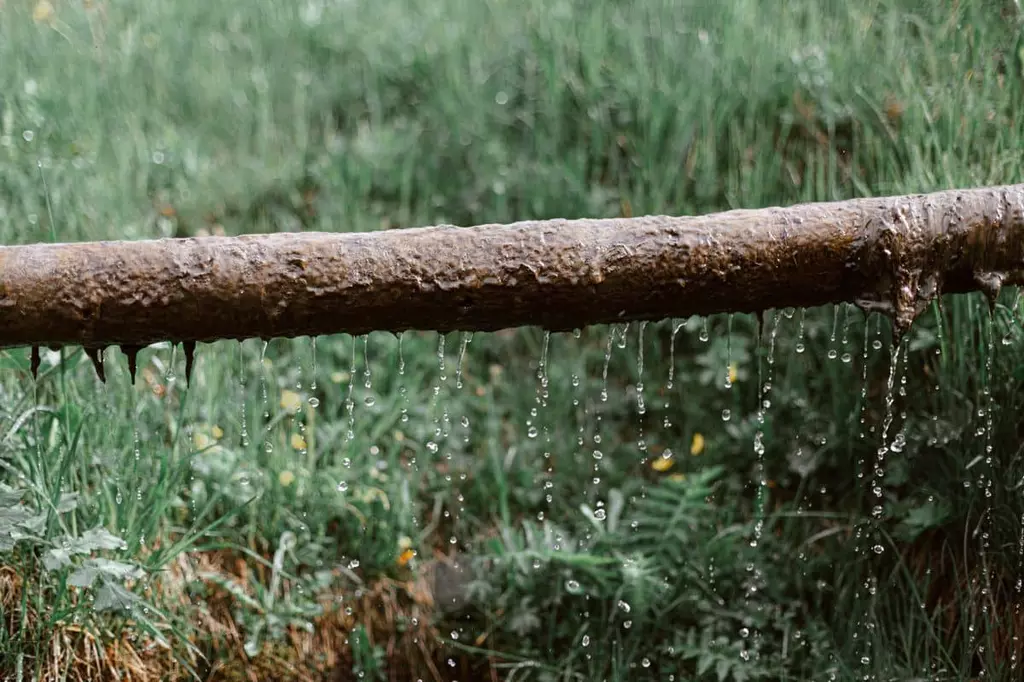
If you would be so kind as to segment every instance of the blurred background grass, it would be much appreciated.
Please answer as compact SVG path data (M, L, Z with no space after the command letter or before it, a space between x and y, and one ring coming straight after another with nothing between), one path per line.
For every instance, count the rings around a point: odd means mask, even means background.
M890 376L889 321L846 307L674 321L553 336L531 329L488 335L382 334L201 346L193 385L184 387L184 359L167 344L143 351L134 388L119 351L108 351L106 387L78 348L44 353L41 377L32 381L25 350L5 351L0 382L0 553L0 668L12 679L100 679L120 672L136 679L716 679L1017 679L1021 617L1020 385L1024 377L1017 292L1005 292L994 313L975 295L948 299L918 322ZM308 230L372 230L449 222L462 225L532 218L676 214L1020 182L1024 70L1019 15L1013 2L790 2L784 7L756 2L421 0L270 2L5 1L0 7L0 243Z

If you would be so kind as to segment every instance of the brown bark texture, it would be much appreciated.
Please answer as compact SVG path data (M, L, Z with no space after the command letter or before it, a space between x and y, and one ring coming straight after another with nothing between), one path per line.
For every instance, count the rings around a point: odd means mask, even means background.
M378 330L486 331L529 325L559 331L595 324L849 302L891 314L901 331L939 293L982 289L993 295L1003 283L1018 283L1024 270L1024 185L725 212L703 216L543 221L469 227L440 226L366 233L299 233L136 241L0 246L0 346L63 345L141 347L159 341L187 342L368 332Z

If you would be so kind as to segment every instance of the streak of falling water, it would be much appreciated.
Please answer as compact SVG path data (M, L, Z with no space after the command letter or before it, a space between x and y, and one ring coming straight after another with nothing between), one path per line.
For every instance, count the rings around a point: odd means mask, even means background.
M614 325L610 327L605 351L603 368L602 373L602 387L600 397L602 403L607 402L608 398L608 372L612 353L612 349L615 337L615 327Z
M768 366L763 381L759 381L758 404L756 416L757 428L754 438L754 450L757 457L757 464L756 468L758 480L757 511L757 518L754 529L754 537L750 543L752 547L757 547L762 535L765 515L767 507L767 479L764 463L764 457L765 449L763 441L764 436L763 429L767 412L771 405L771 401L769 395L772 389L775 347L781 317L778 313L774 313L770 332L768 353L765 358ZM761 367L759 362L759 373L761 372Z
M934 310L936 321L936 328L937 344L936 353L939 357L940 367L936 372L935 392L941 391L941 368L943 357L943 350L944 346L943 337L943 318L941 304L937 298L934 304ZM937 414L933 418L937 420Z
M368 353L368 348L369 334L363 337L363 363L364 361L363 378L364 388L368 391L372 390L372 373ZM372 395L367 395L365 402L366 402L367 406L371 406L375 403Z
M170 356L165 373L165 380L167 384L167 393L170 394L176 379L175 367L177 345L171 342L170 347Z
M538 385L536 391L535 399L537 406L542 412L546 412L548 403L549 393L548 359L549 353L550 332L545 330L541 357L538 363L537 375ZM544 486L547 489L551 483L551 475L553 471L552 461L550 428L547 417L543 419L537 418L541 423L544 440L544 449L543 456L545 461ZM551 494L546 494L545 500L549 505L552 501Z
M978 412L984 414L983 436L984 450L984 467L978 477L984 480L983 486L985 498L985 506L979 523L980 537L980 557L982 565L984 585L983 594L992 594L992 571L989 563L990 537L992 528L991 513L991 500L993 493L993 484L996 473L992 452L994 412L995 406L991 388L994 356L996 327L991 307L986 318L987 339L985 353L985 368L982 387L982 400L984 407ZM989 621L989 600L985 598L982 602L981 618L983 623ZM984 658L982 658L982 668L978 677L985 677Z
M267 340L263 340L261 347L259 368L260 366L260 372L261 394L263 406L263 414L264 424L268 421L270 416L266 376L266 352L269 344Z
M472 339L472 332L464 332L462 335L458 357L456 372L456 389L460 389L464 386L462 381L464 361L467 349Z
M317 391L317 338L315 335L311 337L311 376L310 391Z
M600 449L602 438L601 430L602 412L599 407L595 416L595 422L593 438L593 449L592 453L594 473L592 482L596 487L600 482L600 463L603 458L603 453ZM602 376L602 387L600 395L600 401L605 404L608 399L608 386L607 379L613 346L615 342L616 328L613 324L610 328L606 346Z
M1024 600L1024 512L1022 512L1019 521L1017 576L1015 585L1014 622L1019 622L1019 617L1022 610L1022 600ZM1010 669L1015 671L1019 663L1019 635L1015 632L1013 636L1013 640Z
M895 416L894 406L895 400L895 384L900 355L900 347L898 343L894 343L890 350L889 371L886 384L885 405L885 411L882 424L881 439L881 445L876 451L876 458L873 472L872 493L876 499L875 503L872 507L871 516L877 522L881 521L884 511L882 503L884 494L883 484L885 460L886 456L890 451L890 445L888 441L888 434ZM884 549L879 545L874 551L880 554Z
M758 405L756 415L757 425L753 445L756 456L757 493L755 509L756 518L753 530L753 535L749 542L752 548L758 547L762 536L767 508L768 484L764 463L765 446L763 442L764 434L763 430L766 414L772 403L768 397L772 387L775 347L778 329L782 316L776 312L773 317L769 335L769 346L766 359L768 367L762 378L761 350L762 334L758 334L757 341L758 373L759 377L758 394ZM746 569L752 574L746 582L745 601L749 602L759 591L763 580L763 569L759 560L749 563ZM746 662L757 657L757 651L751 658L751 652L745 648L740 654ZM753 634L753 641L758 641L762 635L756 628Z
M645 330L648 322L642 322L639 324L638 339L637 369L638 375L637 382L635 387L637 404L638 426L638 440L637 444L641 457L641 464L646 463L648 447L645 438L643 425L646 412L646 407L644 399L644 385L643 381Z
M835 304L833 312L833 321L831 334L829 344L829 349L826 356L831 360L837 359L838 353L836 346L836 337L839 318L839 314L840 308L839 304Z
M398 389L401 400L400 422L404 423L408 423L408 394L404 376L405 374L405 363L403 346L404 338L404 331L398 334L398 365L399 385Z
M550 339L550 332L545 330L543 338L541 355L536 372L537 384L535 391L535 405L531 408L529 417L526 422L527 430L527 436L531 439L536 438L540 432L537 425L539 414L539 408L546 406L547 378L546 365ZM547 429L545 424L544 428L546 433Z
M244 342L240 341L239 346L240 370L241 402L241 445L248 448L249 442L247 425L246 406L246 372L244 348Z
M353 335L351 338L350 361L348 384L345 405L345 409L348 419L347 428L342 442L348 445L354 438L355 411L354 388L356 378L357 361L356 348L357 338ZM346 458L346 462L350 463L350 459Z
M581 452L585 444L585 429L587 421L586 417L589 415L589 405L584 404L581 416L580 412L581 396L581 384L580 375L573 371L570 379L572 388L572 403L577 421L577 436L576 443ZM548 479L545 483L546 494L544 499L550 504L552 501L552 496L550 491L554 484L552 479L553 473L552 461L548 461ZM574 331L574 337L578 339L582 336ZM582 355L578 352L577 356Z
M436 397L439 393L440 385L445 384L447 380L445 359L446 349L446 334L442 333L438 335L438 345L437 354L439 374L437 388L434 392Z
M875 499L871 509L871 551L878 556L885 552L880 530L884 509L883 503L884 491L883 487L885 458L891 449L888 440L888 434L895 416L894 406L896 377L900 358L900 344L894 340L890 349L889 370L886 383L885 410L882 425L881 444L877 450L872 476L871 493ZM867 670L872 658L872 641L867 635L875 629L875 614L871 604L873 600L869 598L858 622L858 627L854 637L861 640L861 653L860 660ZM877 594L878 577L873 571L862 586L873 597ZM856 535L857 543L856 551L860 551L859 541L862 536L862 528L858 527ZM854 598L859 600L862 596L859 588ZM874 677L865 672L865 679L870 679ZM880 345L880 341L876 337L875 341Z
M858 438L863 441L866 437L865 429L867 406L868 378L869 358L869 319L866 317L864 325L864 333L862 355L862 370L860 400L860 409ZM865 461L860 457L857 467L857 475L859 479L863 479Z
M842 337L841 341L842 353L840 357L841 361L845 364L849 364L852 360L852 354L848 351L849 341L849 331L851 323L851 312L852 306L847 303L844 306L844 320Z
M663 427L670 430L672 423L669 415L670 399L671 393L674 387L675 349L676 336L685 323L673 321L670 339L670 352L668 376L665 386L665 400L663 404Z
M727 389L731 389L733 384L732 379L732 364L733 360L732 341L733 314L729 314L727 322L727 358L726 362L724 386Z
M437 350L438 372L437 378L432 388L431 411L434 427L433 438L426 443L427 451L431 454L436 454L441 448L442 427L441 416L438 411L441 386L446 384L447 380L446 367L446 337L445 333L439 333Z
M806 309L801 308L800 313L799 329L797 341L795 347L796 353L803 353L805 350L805 325Z

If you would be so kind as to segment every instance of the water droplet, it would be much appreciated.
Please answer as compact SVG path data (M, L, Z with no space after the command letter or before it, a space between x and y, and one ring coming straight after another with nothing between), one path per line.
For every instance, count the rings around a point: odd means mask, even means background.
M535 426L532 425L528 427L527 436L532 439L537 437L538 431Z
M371 395L367 395L364 399L364 405L368 407L374 406L376 402L376 398Z
M568 579L565 584L566 590L571 594L579 594L583 591L579 582L573 579Z
M311 407L316 408L319 406L320 402L318 398L314 396L311 396L308 400L308 402Z
M731 418L731 410L727 408L722 410L721 417L723 421L729 421Z
M35 134L33 130L27 129L23 131L23 139L27 142L32 142L34 138Z
M641 664L643 668L648 668L651 666L651 662L649 658L645 657L641 659Z
M337 491L344 493L349 489L349 485L347 481L340 481L337 485Z
M596 460L600 460L603 458L603 454L601 450L594 449L593 454L593 458Z

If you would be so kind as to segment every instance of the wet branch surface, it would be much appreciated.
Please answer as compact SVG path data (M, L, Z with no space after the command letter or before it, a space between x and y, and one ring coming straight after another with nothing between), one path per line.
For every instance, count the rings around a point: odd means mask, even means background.
M849 302L891 314L900 331L938 294L982 289L992 296L1003 283L1018 283L1024 270L1024 185L717 213L705 216L523 222L462 228L443 226L365 233L301 233L116 242L0 246L0 346L142 347L158 341L203 342L219 339L270 338L386 330L487 331L529 325L560 331L595 324Z

